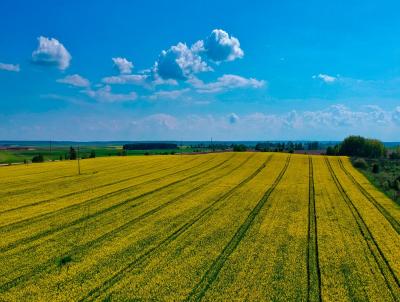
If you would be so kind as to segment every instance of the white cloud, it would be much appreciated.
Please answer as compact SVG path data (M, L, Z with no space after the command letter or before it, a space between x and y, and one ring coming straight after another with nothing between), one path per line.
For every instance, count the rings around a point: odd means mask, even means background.
M105 86L100 88L96 90L88 89L83 91L85 94L99 102L110 103L120 102L133 101L137 99L137 95L135 92L131 92L127 94L122 94L112 93L111 89L112 88L108 85Z
M149 76L144 74L120 74L122 75L106 77L102 79L102 82L106 84L126 84L141 85L145 85Z
M312 78L315 79L319 79L325 82L326 83L332 83L338 80L338 77L332 76L325 74L320 74L316 75L313 75Z
M146 117L142 119L137 123L137 122L133 124L139 125L138 124L142 127L159 128L164 128L170 130L176 129L178 125L178 121L175 117L168 114L160 113L156 114L154 114Z
M238 122L239 121L239 117L238 115L234 113L230 113L228 117L229 122L230 124L234 124Z
M181 97L191 89L188 88L184 88L186 89L170 90L164 90L158 91L149 96L149 99L153 100L160 99L177 99Z
M39 43L38 47L32 54L32 61L37 64L44 65L57 66L60 70L64 70L69 67L70 64L71 56L67 50L57 39L40 36L38 39Z
M77 74L73 74L75 75L69 75L61 79L58 79L57 82L60 83L67 84L78 87L86 87L90 86L90 84L89 80Z
M17 64L12 64L0 63L0 70L10 71L15 72L19 72L20 70L20 66Z
M399 106L397 107L396 107L392 114L392 119L396 124L400 125L400 106Z
M266 82L262 80L258 80L253 78L246 78L236 75L229 74L225 74L217 79L217 81L209 83L205 83L198 79L193 79L188 81L192 86L196 88L197 92L202 93L212 93L230 90L238 88L260 88L265 86Z
M133 63L129 61L125 58L119 57L115 57L117 58L112 58L113 61L115 66L119 71L122 74L130 74L133 68Z
M214 29L210 35L203 43L199 42L196 45L196 50L200 51L204 51L209 59L216 62L228 61L232 61L238 58L242 58L244 56L244 52L240 47L240 43L238 39L232 36L229 36L229 34L223 30L219 29Z
M142 117L139 112L113 110L105 104L92 103L92 107L82 115L81 107L75 106L66 111L54 112L5 115L0 112L0 119L4 125L0 130L0 135L6 139L22 139L30 138L40 140L46 137L52 137L56 136L64 140L128 140L209 140L211 136L216 140L303 140L340 140L348 135L353 134L379 138L385 141L397 141L400 129L400 106L391 110L385 110L376 106L364 106L356 109L352 109L339 104L318 110L312 111L302 111L298 110L284 113L272 113L254 112L250 114L241 114L234 124L229 123L229 111L220 115L214 114L189 114L173 115L163 112ZM376 113L383 111L385 118Z
M163 79L183 80L189 78L196 73L212 70L193 49L187 47L187 45L183 43L179 43L175 46L173 46L169 49L167 51L163 50L160 55L154 67L155 73L159 75Z

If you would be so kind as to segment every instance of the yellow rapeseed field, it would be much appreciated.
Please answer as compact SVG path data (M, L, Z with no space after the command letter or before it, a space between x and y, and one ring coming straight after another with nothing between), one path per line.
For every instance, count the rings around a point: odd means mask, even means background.
M400 301L400 207L376 189L354 168L346 157L330 157L275 153L228 152L215 154L115 157L81 160L81 175L77 175L77 161L69 161L0 167L0 301L283 301Z

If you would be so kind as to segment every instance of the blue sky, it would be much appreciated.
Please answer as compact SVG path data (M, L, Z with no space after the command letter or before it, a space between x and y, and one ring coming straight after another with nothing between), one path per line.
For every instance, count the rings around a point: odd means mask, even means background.
M350 134L358 134L398 142L400 126L400 33L399 4L394 1L198 1L191 3L184 1L4 1L0 5L0 139L65 140L209 140L256 140L297 139L338 140Z

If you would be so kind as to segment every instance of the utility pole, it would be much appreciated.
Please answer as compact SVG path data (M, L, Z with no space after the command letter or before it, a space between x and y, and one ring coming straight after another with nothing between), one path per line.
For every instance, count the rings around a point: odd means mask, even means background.
M54 159L52 157L52 142L50 138L49 145L50 159L50 160Z
M79 145L78 143L77 152L77 156L78 170L78 174L81 175L80 164L80 151L79 153L80 149Z

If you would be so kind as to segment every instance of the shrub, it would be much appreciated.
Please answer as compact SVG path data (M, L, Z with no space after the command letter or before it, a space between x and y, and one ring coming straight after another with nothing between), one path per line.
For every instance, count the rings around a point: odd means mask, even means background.
M56 265L59 267L61 267L67 264L72 261L72 257L68 255L62 257L60 257L56 259Z
M390 152L389 158L392 159L400 159L400 147L397 147L391 154Z
M44 162L44 158L42 154L39 154L35 156L32 158L32 163L37 163Z
M376 163L374 163L372 167L372 172L376 174L379 173L380 169L379 165Z
M360 158L356 159L353 163L354 167L362 169L366 169L368 166L367 162L363 159Z

